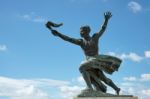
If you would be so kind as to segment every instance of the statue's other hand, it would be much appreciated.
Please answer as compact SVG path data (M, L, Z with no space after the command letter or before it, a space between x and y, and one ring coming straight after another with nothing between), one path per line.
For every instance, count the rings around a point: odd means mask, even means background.
M58 31L54 30L51 30L52 34L55 36L59 35L58 34Z
M104 15L105 19L108 19L109 20L112 16L111 12L109 11L107 12L105 12Z
M51 23L49 21L45 24L47 28L51 29Z

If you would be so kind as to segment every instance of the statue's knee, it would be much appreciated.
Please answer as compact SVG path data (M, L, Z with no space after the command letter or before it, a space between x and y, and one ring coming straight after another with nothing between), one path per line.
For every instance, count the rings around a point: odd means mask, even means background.
M81 73L88 70L92 69L91 64L91 62L85 62L81 63L79 70Z
M81 64L79 70L81 73L88 70L88 66L83 64Z
M84 66L80 66L79 70L80 72L81 73L85 71L85 67Z

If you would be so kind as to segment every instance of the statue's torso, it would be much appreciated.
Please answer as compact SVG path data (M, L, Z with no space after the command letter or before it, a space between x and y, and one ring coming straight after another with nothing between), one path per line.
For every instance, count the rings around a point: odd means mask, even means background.
M81 47L83 50L86 56L93 56L98 55L98 40L96 39L93 38L95 37L92 37L88 40L81 40L83 41Z

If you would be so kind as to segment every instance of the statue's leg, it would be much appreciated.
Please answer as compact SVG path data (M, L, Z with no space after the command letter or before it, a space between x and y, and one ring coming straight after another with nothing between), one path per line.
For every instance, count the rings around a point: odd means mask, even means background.
M106 93L107 89L107 88L101 81L93 71L90 71L91 79L91 81L97 91L101 91L105 93Z
M101 79L102 80L108 85L113 88L116 92L117 95L119 95L120 89L121 88L119 88L114 84L112 80L106 77L102 71L101 72L100 70L99 75Z
M98 91L102 91L100 88L98 83L91 77L91 82L96 90Z
M82 74L84 80L85 80L87 87L86 91L87 90L93 90L91 82L90 75L88 71L88 70L92 68L89 66L90 62L84 62L86 63L82 63L79 69L81 74Z

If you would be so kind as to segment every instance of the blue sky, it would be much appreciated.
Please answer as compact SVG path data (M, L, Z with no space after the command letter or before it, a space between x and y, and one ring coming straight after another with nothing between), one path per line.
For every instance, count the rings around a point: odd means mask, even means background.
M84 25L88 25L92 28L91 35L99 30L104 18L103 13L107 11L111 11L113 16L110 20L106 31L100 39L99 46L100 48L99 53L113 55L122 58L123 62L118 72L117 72L112 75L106 75L109 77L122 89L121 94L132 94L139 97L142 99L149 99L150 95L150 48L149 44L150 30L149 28L150 24L149 17L150 19L150 1L146 0L37 0L12 0L14 1L6 0L1 0L0 7L0 38L0 87L0 99L68 99L72 99L71 97L80 92L85 86L84 82L78 70L80 64L85 58L81 48L77 46L64 41L52 35L49 30L45 27L45 23L49 20L58 23L63 21L64 25L56 30L71 37L80 38L79 31L80 26ZM108 87L108 92L115 93L112 89Z

